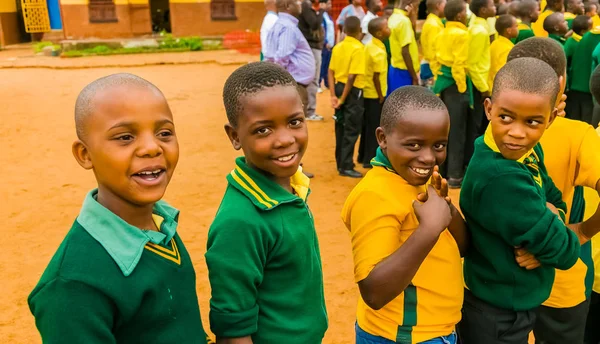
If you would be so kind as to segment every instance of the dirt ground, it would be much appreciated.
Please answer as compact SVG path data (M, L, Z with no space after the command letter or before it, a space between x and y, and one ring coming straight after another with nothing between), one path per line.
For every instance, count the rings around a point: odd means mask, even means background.
M222 85L236 66L196 65L66 70L32 69L0 69L0 92L3 106L0 127L1 164L0 171L0 216L5 222L4 237L0 244L0 274L2 278L0 305L0 337L4 343L40 343L40 338L27 305L27 297L76 217L86 193L96 186L92 173L79 167L71 154L71 144L74 139L73 107L78 92L88 83L101 76L125 71L137 74L155 83L166 95L174 114L180 146L180 161L165 199L182 211L179 231L192 257L197 274L197 287L202 316L207 331L210 290L204 258L208 228L218 207L226 185L225 177L233 167L233 162L238 153L232 149L222 128L226 119L221 97ZM316 174L309 202L315 216L324 267L325 291L330 322L324 343L353 343L357 289L353 281L352 257L348 234L340 219L340 212L345 198L358 180L339 177L335 171L332 111L326 93L319 97L318 112L326 117L325 122L309 123L309 147L304 161L306 169Z

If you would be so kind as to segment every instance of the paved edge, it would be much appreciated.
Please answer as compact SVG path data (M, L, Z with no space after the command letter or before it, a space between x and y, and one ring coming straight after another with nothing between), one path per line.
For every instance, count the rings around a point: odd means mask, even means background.
M214 60L204 60L202 61L162 61L131 64L110 64L88 65L79 66L43 65L4 65L0 64L0 69L43 69L66 70L88 69L111 68L124 68L145 67L165 65L182 65L205 64L217 64L225 66L234 65L244 65L253 61L230 61L226 62Z

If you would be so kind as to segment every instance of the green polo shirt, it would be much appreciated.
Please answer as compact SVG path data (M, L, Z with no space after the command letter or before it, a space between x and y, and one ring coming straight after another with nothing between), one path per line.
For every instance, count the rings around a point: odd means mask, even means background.
M590 93L589 82L592 72L592 57L594 50L600 42L600 28L595 28L585 34L577 46L573 54L572 61L572 75L570 85L572 90L586 93Z
M518 26L519 31L518 36L514 39L510 40L516 44L528 38L535 37L535 35L532 29L531 30L531 26L524 23L519 23Z
M85 199L80 214L48 265L39 282L28 298L29 306L44 343L207 343L207 337L202 327L196 291L194 268L186 249L176 232L179 211L162 201L156 203L153 210L160 232L140 229L130 225L96 201L97 190L92 190Z
M564 220L565 205L560 191L556 188L545 167L542 147L538 143L534 149L517 161L505 159L501 154L493 138L490 125L484 136L476 140L474 154L463 181L460 198L460 205L471 233L471 246L464 262L464 274L467 287L478 298L496 307L518 311L535 309L549 297L554 280L555 268L566 270L574 265L579 257L580 247L577 235L566 227L561 219L547 208L546 202L553 204L560 210ZM537 257L543 266L529 271L519 266L515 260L514 250L515 246L522 246Z
M560 44L560 45L564 47L566 41L565 38L559 35L553 34L549 34L549 38L554 40Z
M228 185L218 211L209 231L206 257L212 293L210 304L210 324L212 332L219 338L252 336L253 343L279 343L294 344L321 343L328 323L323 291L322 268L318 241L313 218L306 201L309 191L309 180L300 170L292 177L291 182L296 194L290 193L262 173L249 167L241 157L236 159L236 167L227 177Z
M573 33L571 37L566 40L564 47L565 54L567 59L567 89L570 89L571 82L572 76L572 70L573 56L578 45L582 38L579 34Z

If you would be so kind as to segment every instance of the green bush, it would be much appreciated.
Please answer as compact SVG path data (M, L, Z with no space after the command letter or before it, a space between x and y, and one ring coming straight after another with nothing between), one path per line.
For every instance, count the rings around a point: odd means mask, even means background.
M46 46L51 46L55 45L51 42L47 41L42 41L44 42L38 42L34 44L33 48L35 53L39 53L42 52L43 48L48 47Z

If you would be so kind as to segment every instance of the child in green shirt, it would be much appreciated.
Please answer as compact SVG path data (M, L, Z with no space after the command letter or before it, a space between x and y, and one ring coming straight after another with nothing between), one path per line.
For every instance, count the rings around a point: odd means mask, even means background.
M549 38L556 40L559 43L564 46L566 39L563 37L568 33L569 29L565 20L564 14L560 12L556 12L548 16L544 21L544 30L548 32Z
M568 227L563 223L566 207L561 194L552 181L545 168L543 150L538 143L545 130L554 120L557 112L555 105L560 86L558 77L553 69L543 61L532 58L517 58L507 63L495 78L492 100L486 100L485 107L490 124L484 136L477 140L472 161L467 170L461 193L460 204L471 233L471 249L465 258L464 269L466 286L463 316L459 329L463 344L526 343L535 321L535 309L547 299L553 284L555 268L568 270L579 258L580 243L585 243L597 232L592 223L575 224ZM523 248L536 257L526 259L539 262L523 269L515 261L513 255L515 248Z
M115 74L96 80L84 88L76 101L75 120L78 139L74 143L72 149L75 159L84 169L93 170L99 187L87 195L79 215L28 299L29 305L44 343L208 343L200 318L193 265L177 230L179 212L161 200L178 162L179 149L171 112L164 96L156 86L141 78L128 74Z
M244 156L236 159L234 169L227 177L228 185L218 211L209 231L206 258L212 292L210 304L210 324L218 343L280 343L293 344L320 343L327 328L327 316L324 298L320 252L312 214L306 202L309 191L309 179L301 172L300 163L307 147L308 135L303 105L292 76L278 65L264 62L248 64L234 71L225 83L223 97L228 120L225 129L234 149L243 150Z

